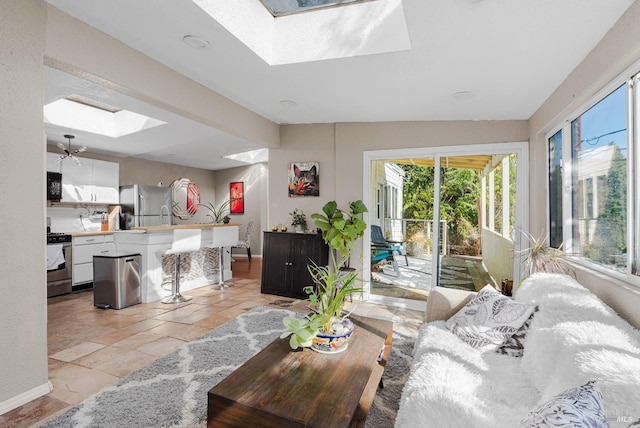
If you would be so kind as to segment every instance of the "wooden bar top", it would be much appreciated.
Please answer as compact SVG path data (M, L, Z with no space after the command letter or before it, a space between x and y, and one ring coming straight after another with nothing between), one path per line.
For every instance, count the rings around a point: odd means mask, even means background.
M178 225L158 226L136 227L132 227L131 230L138 230L148 232L158 232L169 231L177 229L210 229L216 227L223 227L234 226L239 227L240 223L217 224L211 223L204 224L186 224Z

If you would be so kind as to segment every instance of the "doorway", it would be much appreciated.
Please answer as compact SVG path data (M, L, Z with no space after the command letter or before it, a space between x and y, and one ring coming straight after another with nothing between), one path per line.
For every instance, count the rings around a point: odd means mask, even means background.
M370 229L364 240L365 261L368 250L371 263L363 263L365 297L368 301L419 310L423 310L430 289L437 286L477 291L488 283L499 284L503 278L519 283L520 276L522 238L528 229L528 212L524 203L517 202L528 200L528 146L526 142L427 148L372 151L364 153L364 179L363 200L370 210L365 219ZM387 253L380 251L381 245L376 243L375 228L380 228L389 248Z

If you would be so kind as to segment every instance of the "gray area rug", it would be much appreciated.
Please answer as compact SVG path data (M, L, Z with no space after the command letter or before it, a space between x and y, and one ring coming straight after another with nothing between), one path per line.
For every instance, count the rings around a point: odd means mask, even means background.
M278 337L283 330L282 318L286 315L293 315L291 311L267 307L258 307L232 320L124 379L118 384L106 389L47 423L42 427L184 427L195 428L206 427L207 392L238 367ZM383 389L379 389L366 424L373 428L393 426L403 386L408 375L414 339L394 333L393 349L385 370Z

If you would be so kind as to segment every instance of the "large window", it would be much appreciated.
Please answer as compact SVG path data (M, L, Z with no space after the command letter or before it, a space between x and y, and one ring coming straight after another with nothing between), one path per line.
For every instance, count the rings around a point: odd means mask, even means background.
M627 275L635 275L635 261L631 259L629 250L638 236L638 230L629 230L628 220L631 207L628 195L634 194L630 179L634 173L629 154L634 153L638 143L627 131L633 108L633 82L622 84L601 98L587 109L569 120L562 128L548 137L549 167L549 221L550 245L557 248L562 244L566 251L587 262L594 263L601 268Z

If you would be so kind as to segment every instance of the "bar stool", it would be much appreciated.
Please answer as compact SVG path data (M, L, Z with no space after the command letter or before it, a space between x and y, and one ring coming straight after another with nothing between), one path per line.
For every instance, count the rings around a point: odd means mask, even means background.
M172 295L164 298L161 301L166 304L184 302L191 300L192 296L185 296L180 294L180 264L181 254L185 253L198 251L201 246L201 229L173 229L173 239L171 248L161 253L164 255L174 255L175 261L175 275L173 293Z
M224 287L232 288L232 285L224 286L224 269L222 255L223 247L232 247L238 244L239 238L238 240L239 228L236 226L218 226L212 228L212 248L219 248L218 254L219 278L218 289L224 289Z

